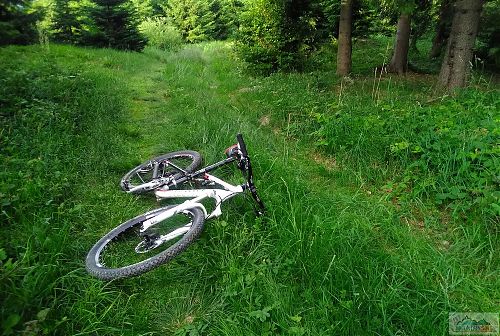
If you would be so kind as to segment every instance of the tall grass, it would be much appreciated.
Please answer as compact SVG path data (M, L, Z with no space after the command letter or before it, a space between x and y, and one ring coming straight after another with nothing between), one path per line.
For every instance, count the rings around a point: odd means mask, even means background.
M2 81L9 84L2 92L2 148L2 221L2 314L4 331L57 334L240 335L321 335L344 334L407 335L442 335L447 332L449 311L498 311L498 232L464 222L433 206L395 204L386 191L377 189L395 174L403 173L377 154L381 146L349 132L348 118L343 116L351 106L360 123L374 114L360 114L361 106L384 106L390 98L398 108L430 94L429 78L382 79L380 101L371 101L372 77L347 84L342 102L337 98L339 80L327 72L302 75L277 75L267 78L252 78L239 71L241 64L231 56L231 45L217 43L188 46L176 53L129 54L107 51L54 46L44 54L34 47L0 49L3 62ZM117 185L121 175L137 163L162 152L188 148L202 152L206 164L222 157L222 150L235 142L235 133L244 133L253 160L258 188L269 210L265 218L254 217L250 201L241 197L226 203L222 218L209 221L200 240L171 263L137 278L105 283L91 279L83 270L84 255L94 242L115 225L157 205L152 198L137 198L121 194ZM346 128L343 137L351 136L355 145L331 153L317 136L318 126L331 108ZM325 133L324 141L342 141ZM369 158L376 167L369 168L362 158Z
M126 55L51 46L50 51L35 48L2 48L1 82L2 165L0 190L2 201L1 206L2 232L0 243L2 254L1 269L2 317L12 322L3 326L5 334L13 330L34 334L78 334L92 334L109 327L109 321L115 319L122 322L127 320L127 295L85 277L82 267L82 255L87 246L83 239L91 219L103 216L103 210L91 211L96 206L90 201L96 191L106 203L115 197L103 192L101 185L115 186L110 178L110 164L115 158L124 156L118 130L126 112L122 92L116 89L118 78L112 76L112 68L127 59ZM94 63L103 59L108 61L104 68L96 68ZM112 317L105 313L114 307L124 307L121 311L114 312ZM114 57L120 58L114 64L109 62Z

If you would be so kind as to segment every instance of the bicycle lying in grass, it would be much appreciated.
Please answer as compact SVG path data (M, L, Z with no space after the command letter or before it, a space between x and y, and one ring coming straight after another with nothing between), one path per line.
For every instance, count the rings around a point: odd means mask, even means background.
M153 191L158 199L175 198L189 198L182 203L159 208L140 215L121 224L109 232L96 243L89 252L86 259L86 267L89 273L98 278L108 280L139 275L169 261L187 248L201 234L205 220L222 215L221 206L223 202L248 190L257 204L257 214L262 215L265 206L258 195L254 184L251 163L242 136L238 133L237 138L238 143L225 150L228 158L194 172L201 163L201 155L193 151L181 151L162 155L136 167L126 174L121 181L121 188L128 193L141 193ZM245 183L238 185L232 185L210 174L213 170L235 162L245 178ZM215 201L214 209L208 212L202 201L210 198ZM201 185L202 189L181 189L193 183Z

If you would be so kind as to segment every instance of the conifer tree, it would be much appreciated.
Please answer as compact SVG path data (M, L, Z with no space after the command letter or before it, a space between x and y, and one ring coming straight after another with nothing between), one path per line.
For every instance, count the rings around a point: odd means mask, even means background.
M218 40L222 40L227 38L234 34L238 27L238 12L242 10L243 5L240 1L236 0L213 0L210 5L210 9L214 16L214 21L213 38Z
M148 18L149 18L155 15L154 11L153 4L152 0L131 0L132 3L138 18L141 22L142 22Z
M91 40L92 44L100 46L126 50L134 50L139 51L143 49L145 44L145 40L140 34L138 30L138 23L135 17L132 5L128 0L92 0L95 5L90 11L90 15L93 20L94 26L94 32Z
M215 34L215 15L209 6L212 4L207 1L193 0L169 0L167 4L163 8L166 15L179 30L186 41L193 43L211 39Z
M78 18L79 7L75 0L56 0L54 4L54 16L52 28L54 29L54 36L59 42L74 43L78 43L80 40L82 24Z
M28 12L29 6L29 2L25 0L2 0L0 3L0 45L11 44L26 44L34 41L36 35L34 26L38 15Z

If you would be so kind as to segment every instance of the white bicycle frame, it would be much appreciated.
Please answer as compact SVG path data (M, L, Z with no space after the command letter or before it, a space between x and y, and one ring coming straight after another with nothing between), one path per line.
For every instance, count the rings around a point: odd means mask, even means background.
M165 220L177 214L194 207L198 207L202 209L206 219L217 217L222 214L221 206L222 202L244 192L242 185L238 186L232 185L212 175L205 173L204 180L214 183L222 188L184 190L158 189L154 192L158 199L175 198L192 198L143 222L141 232L145 231L156 224ZM167 235L157 238L158 244L184 234L189 230L191 223L189 223L184 226L173 231ZM207 198L214 198L216 206L214 210L209 214L201 201Z

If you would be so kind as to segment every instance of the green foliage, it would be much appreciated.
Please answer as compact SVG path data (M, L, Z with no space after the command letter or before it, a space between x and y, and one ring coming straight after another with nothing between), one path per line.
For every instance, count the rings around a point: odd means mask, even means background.
M240 0L212 0L210 4L210 10L214 15L214 25L212 35L213 39L220 40L224 40L234 35L239 25L239 13L243 5Z
M397 21L397 14L391 7L384 6L384 2L365 0L359 0L361 1L356 1L353 10L353 36L360 37L365 37L380 34L390 36L394 34L395 30L395 24Z
M0 2L0 45L15 44L28 44L36 40L35 22L38 18L40 13L30 13L30 2L26 0L4 0Z
M174 50L180 47L183 42L182 37L180 33L166 18L160 17L146 19L139 26L140 31L147 39L149 47L150 46L156 47L160 49L167 50Z
M480 29L477 36L476 49L480 58L493 66L496 70L500 69L500 48L499 44L500 38L500 27L497 20L500 18L500 0L493 0L485 2L481 18Z
M429 5L429 1L427 0L391 0L387 1L382 1L391 4L391 2L393 7L401 13L407 14L411 14L416 10L418 1L420 6L425 7Z
M335 42L338 35L338 25L340 9L340 2L333 0L299 1L289 0L277 0L275 1L247 1L243 9L240 20L240 25L236 48L242 59L249 63L252 69L258 72L267 74L279 70L303 70L306 62L312 53L316 52L320 44ZM410 0L397 2L364 0L353 2L353 37L365 37L375 34L381 34L393 35L400 10L413 10L414 2Z
M133 8L128 0L92 0L95 5L89 9L89 14L93 21L93 28L90 32L87 42L93 45L103 47L109 47L117 49L139 51L143 49L146 43L145 39L141 36L138 30L138 23Z
M256 318L262 322L264 322L271 316L269 312L270 311L271 311L273 307L272 306L268 306L261 309L260 309L249 312L249 316L252 317Z
M497 142L500 126L497 112L500 108L496 91L486 93L471 90L455 98L449 98L437 105L402 107L394 103L384 104L367 108L359 108L354 106L331 104L324 113L313 111L309 116L315 130L310 133L319 147L331 154L345 153L367 162L387 162L401 170L400 176L396 182L392 182L386 187L395 196L405 202L419 198L424 198L439 205L444 204L453 210L454 214L490 218L500 215L495 207L500 201L498 189L500 170L500 154Z
M243 60L250 64L253 69L261 73L269 73L279 70L297 70L301 69L313 46L308 39L312 36L311 32L314 28L314 21L310 21L310 5L308 1L296 0L275 0L269 1L257 0L246 2L240 20L239 34L237 36L237 49Z
M187 324L180 328L175 331L174 336L200 336L205 334L204 332L206 328L207 330L208 324L198 323L194 322L196 323L191 323Z
M421 0L416 3L414 8L411 13L411 41L410 48L417 52L417 42L424 34L428 32L431 25L432 19L432 0Z
M263 73L268 73L276 70L282 67L279 57L281 55L283 46L280 46L280 40L284 40L284 35L282 31L284 11L284 9L281 1L261 1L246 2L241 18L241 23L239 33L237 36L237 51L242 56L243 60L253 65L256 70Z
M215 15L210 9L210 5L208 1L196 0L169 0L163 8L166 15L179 30L181 33L184 40L191 43L203 41L211 39L214 31L215 19Z
M340 1L334 0L320 0L318 1L313 1L311 5L312 11L312 16L317 37L322 40L327 40L333 37L333 36L338 37L338 27L340 12ZM356 5L359 2L355 2Z
M227 38L233 34L238 24L238 12L241 5L240 0L170 0L162 5L164 13L181 32L184 40L191 43L215 39L221 40Z
M136 13L138 20L142 22L147 19L152 17L155 16L154 7L154 1L152 0L131 0L132 3Z
M85 23L84 19L88 19L87 17L83 17L85 13L81 5L81 1L71 0L55 0L54 11L52 19L53 22L52 27L53 31L52 34L56 41L66 43L73 43L77 44L82 41L84 32L82 31Z

